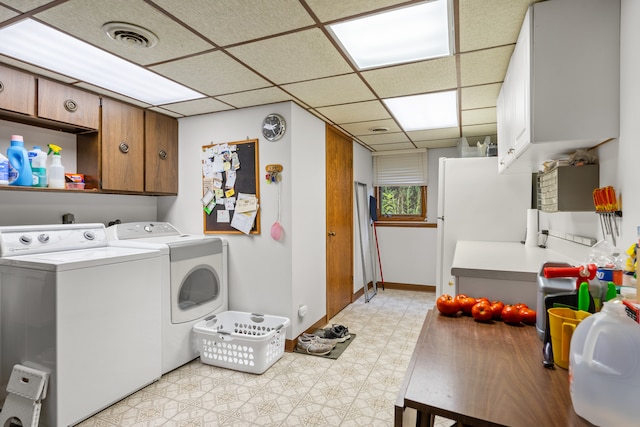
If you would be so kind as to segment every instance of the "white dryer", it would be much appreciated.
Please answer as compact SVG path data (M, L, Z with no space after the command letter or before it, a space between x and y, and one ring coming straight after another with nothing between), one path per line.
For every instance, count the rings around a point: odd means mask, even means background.
M159 249L163 253L162 274L162 371L166 373L198 357L199 353L192 331L194 324L213 314L217 314L228 310L228 275L227 271L228 245L226 241L218 237L193 234L182 234L173 226L166 222L132 222L113 225L107 228L107 234L111 245Z
M109 247L104 224L54 225L0 227L0 267L1 367L0 395L6 397L6 387L15 363L50 373L49 386L43 403L40 425L52 427L74 425L161 377L161 327L160 252L149 248L131 248Z

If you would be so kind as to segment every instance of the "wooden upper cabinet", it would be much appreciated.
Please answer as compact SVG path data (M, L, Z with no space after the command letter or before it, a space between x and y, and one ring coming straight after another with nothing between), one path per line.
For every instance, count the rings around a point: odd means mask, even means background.
M30 116L35 116L36 84L35 77L31 75L6 67L0 65L0 109L27 115Z
M89 129L99 129L99 124L100 100L99 96L73 87L43 79L38 79L38 117L48 119Z
M145 113L145 191L150 193L173 194L177 194L178 190L178 123L176 119L148 110Z
M102 101L101 154L102 191L144 192L144 110L140 108L123 103L104 97Z

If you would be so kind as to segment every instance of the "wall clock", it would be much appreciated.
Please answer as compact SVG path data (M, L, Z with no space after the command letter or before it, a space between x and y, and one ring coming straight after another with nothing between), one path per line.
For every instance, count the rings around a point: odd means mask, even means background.
M276 141L280 139L284 134L286 129L286 123L284 117L278 114L269 114L264 118L262 125L262 133L265 138L269 141Z

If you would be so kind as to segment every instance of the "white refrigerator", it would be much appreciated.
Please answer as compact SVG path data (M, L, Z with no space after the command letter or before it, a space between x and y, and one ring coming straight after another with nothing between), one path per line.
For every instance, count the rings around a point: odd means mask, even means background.
M498 157L475 157L473 158L439 158L438 178L437 235L436 276L436 294L451 293L448 283L454 281L451 270L456 244L458 240L481 241L512 242L524 241L526 233L527 209L531 208L532 192L532 173L498 173Z

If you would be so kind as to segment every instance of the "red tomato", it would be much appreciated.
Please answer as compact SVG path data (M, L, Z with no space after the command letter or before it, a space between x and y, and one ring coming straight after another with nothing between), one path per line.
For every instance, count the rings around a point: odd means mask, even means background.
M537 314L535 310L528 308L522 308L524 309L520 309L519 313L521 317L522 322L526 324L533 325L536 323Z
M520 324L521 320L520 311L513 305L505 305L503 309L501 314L502 318L505 323L515 325Z
M460 300L460 305L462 310L464 314L470 315L471 313L472 308L476 303L476 299L471 297L465 297Z
M484 297L480 297L482 298L477 298L476 301L477 303L481 302L485 302L491 304L488 298Z
M524 308L530 308L526 305L528 304L522 303L518 303L513 305L517 308L516 309L520 310Z
M467 295L465 294L459 294L455 296L455 299L460 303L462 299L467 298Z
M493 312L491 308L490 304L484 301L482 301L475 304L472 308L471 314L474 320L484 322L491 320L493 316Z
M460 310L460 303L453 297L447 294L443 294L438 298L436 302L437 308L439 312L445 315L449 315L449 316L457 314Z
M493 313L493 319L498 320L501 318L501 314L504 307L504 303L498 300L495 300L491 302L491 306Z

